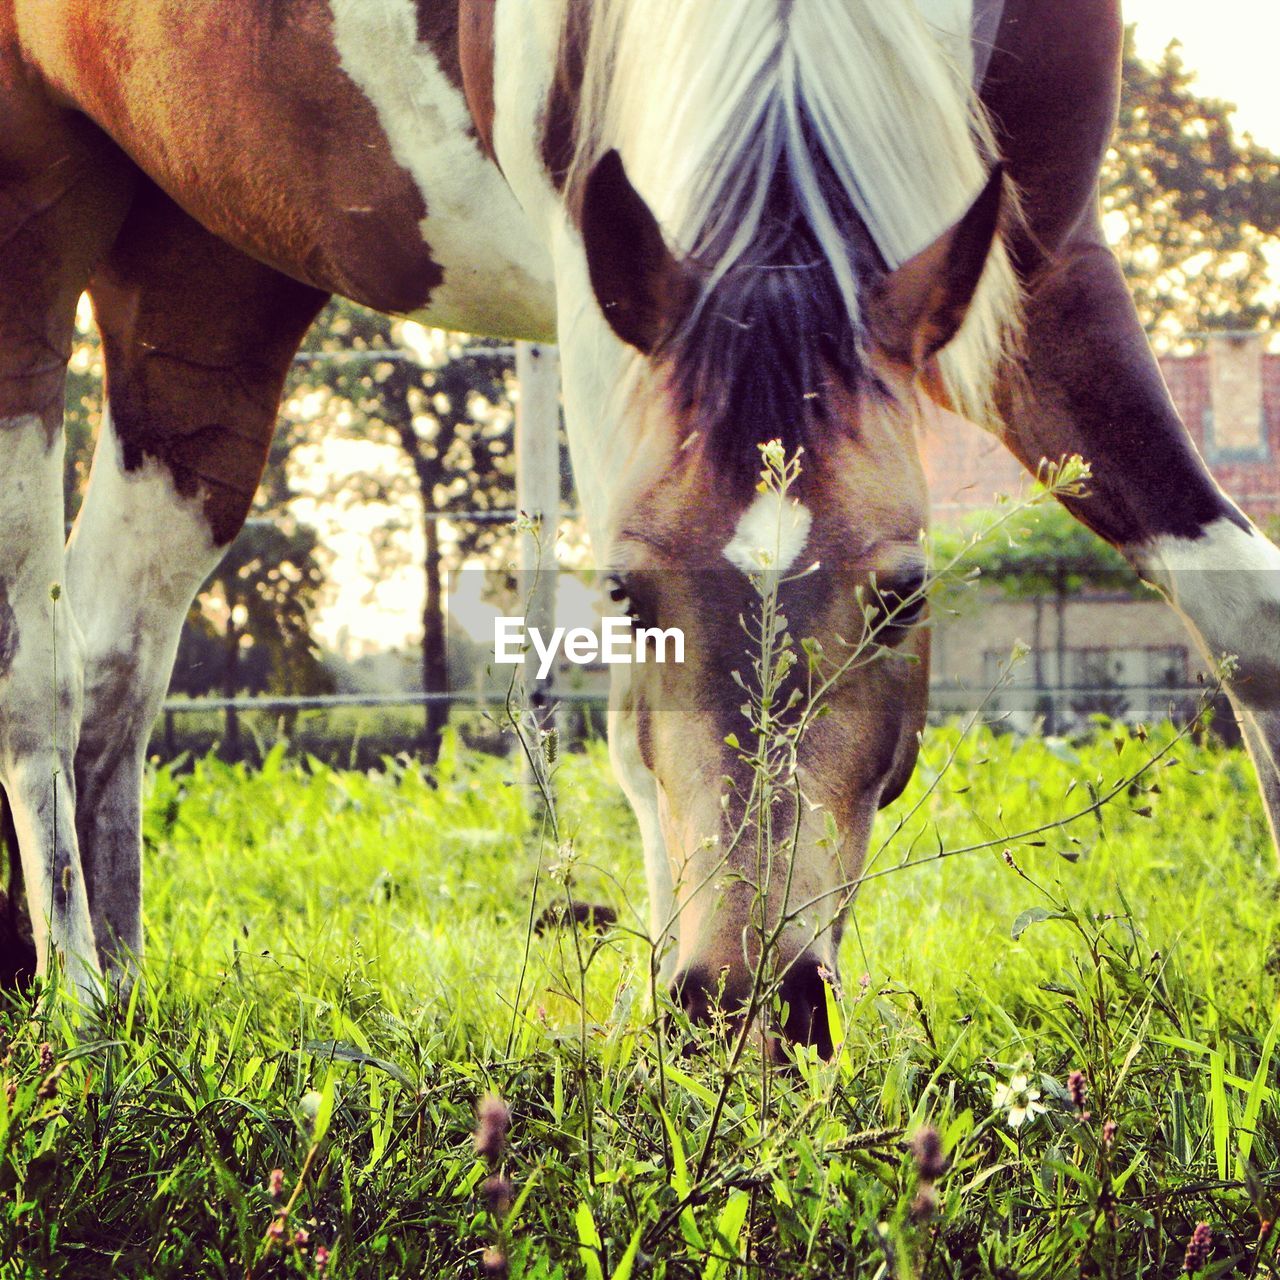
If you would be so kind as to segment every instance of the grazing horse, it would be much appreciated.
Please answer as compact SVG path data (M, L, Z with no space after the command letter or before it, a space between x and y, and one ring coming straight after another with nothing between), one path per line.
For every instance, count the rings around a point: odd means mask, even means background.
M836 969L839 887L857 878L875 811L899 792L913 768L927 694L928 631L906 610L877 660L849 671L799 749L795 784L771 815L792 854L786 876L759 867L742 759L724 739L743 728L733 673L747 670L740 614L752 602L753 549L771 538L790 629L834 651L860 617L866 588L910 601L925 575L919 540L928 505L915 440L922 388L996 428L1027 466L1079 452L1093 464L1090 492L1069 506L1169 596L1208 653L1240 655L1233 694L1273 821L1280 810L1280 555L1216 486L1177 419L1099 226L1095 188L1116 112L1123 28L1118 0L240 0L0 0L0 781L11 803L41 965L56 951L74 983L92 990L104 969L124 978L141 950L140 775L189 600L242 524L260 476L286 371L300 339L329 295L470 332L559 341L573 462L596 553L637 618L687 632L685 665L635 667L611 702L611 754L643 832L655 939L667 943L668 977L693 1013L741 1000L751 980L757 925L776 923L788 1035L829 1049L819 966ZM61 426L64 376L78 296L87 289L103 340L109 400L82 512L64 547ZM805 451L788 499L756 491L762 441Z

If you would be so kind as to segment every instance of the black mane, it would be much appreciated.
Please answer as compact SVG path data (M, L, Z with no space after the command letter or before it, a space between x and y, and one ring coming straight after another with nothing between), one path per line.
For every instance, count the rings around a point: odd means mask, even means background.
M779 438L789 451L815 444L818 429L827 426L831 379L852 391L874 383L866 364L864 332L849 311L836 274L806 214L785 153L773 172L759 235L742 256L702 296L692 314L670 335L662 350L679 408L706 435L717 462L734 470L747 467L754 476L759 466L758 444ZM819 170L826 202L844 236L860 294L886 267L833 172ZM692 256L708 273L728 250L735 227L723 224Z

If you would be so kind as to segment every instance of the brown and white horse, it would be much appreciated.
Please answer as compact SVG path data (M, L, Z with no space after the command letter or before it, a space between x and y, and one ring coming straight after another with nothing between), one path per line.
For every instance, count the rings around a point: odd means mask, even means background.
M1077 451L1093 463L1092 493L1071 506L1169 595L1208 652L1240 655L1235 696L1273 820L1280 811L1280 556L1215 485L1176 418L1098 224L1095 183L1115 115L1122 30L1118 0L240 0L0 0L0 779L12 805L41 964L55 950L83 989L141 952L140 773L189 598L244 520L262 467L285 373L299 340L330 293L466 331L560 341L574 467L594 544L641 618L687 632L686 665L646 668L616 691L611 720L613 758L644 833L655 937L671 936L669 973L695 1012L718 987L740 999L752 967L750 912L760 891L733 796L743 767L724 739L738 720L750 548L780 532L782 570L818 562L828 570L781 588L792 631L834 647L862 614L857 592L871 581L908 597L921 581L926 499L914 436L922 384L998 427L1028 466ZM800 750L800 800L777 818L795 828L794 875L767 877L770 920L802 901L824 903L782 933L790 1034L827 1046L818 965L835 968L837 886L857 877L874 813L910 776L927 692L927 630L903 623L891 638L899 655L851 671ZM110 406L78 524L64 548L61 421L64 372L77 298L88 288L104 340ZM793 507L756 492L758 444L773 439L806 449ZM1003 171L1021 195L1021 217L999 215Z

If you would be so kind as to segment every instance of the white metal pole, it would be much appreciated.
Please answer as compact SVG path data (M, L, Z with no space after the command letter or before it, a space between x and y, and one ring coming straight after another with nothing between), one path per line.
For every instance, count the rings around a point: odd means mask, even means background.
M560 512L559 385L558 350L553 346L519 341L516 346L516 371L519 387L516 420L516 500L519 511L533 522L533 529L521 535L520 559L521 585L527 627L537 627L548 637L554 626L557 586L555 545ZM536 655L530 654L525 666L525 685L537 720L541 725L551 696L552 672L545 679L538 679Z

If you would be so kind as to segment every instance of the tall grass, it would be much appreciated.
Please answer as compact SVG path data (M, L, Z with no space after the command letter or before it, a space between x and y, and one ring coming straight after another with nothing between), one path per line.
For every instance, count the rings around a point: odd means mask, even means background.
M636 832L598 745L568 756L526 728L522 739L549 802L531 811L508 762L465 752L452 737L433 775L402 759L363 773L271 751L257 770L203 759L188 771L152 770L145 820L149 956L133 998L75 1032L51 1003L15 998L0 1023L0 1278L512 1275L516 1277L879 1277L1273 1275L1277 1152L1276 869L1246 758L1174 728L1102 723L1084 740L1017 740L980 725L931 731L911 787L880 819L842 950L845 990L828 993L836 1051L828 1063L801 1049L776 1072L743 1021L734 1034L688 1026L655 989ZM758 785L786 786L793 719L762 726L757 706ZM762 598L760 691L782 652L821 675L822 659L769 623L769 591ZM537 932L535 922L565 901L612 903L616 927ZM767 963L752 996L763 1019L778 1016Z

